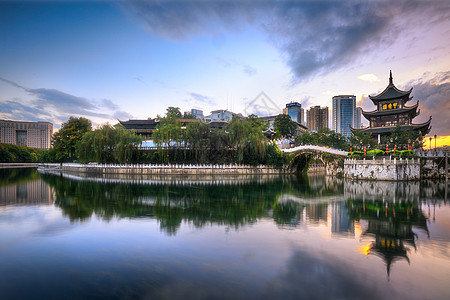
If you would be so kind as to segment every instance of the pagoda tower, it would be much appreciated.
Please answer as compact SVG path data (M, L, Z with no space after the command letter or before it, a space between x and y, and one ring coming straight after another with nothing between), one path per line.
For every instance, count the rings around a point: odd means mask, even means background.
M400 125L403 130L412 131L410 130L420 131L422 136L430 132L431 115L427 122L419 124L413 124L411 120L420 114L420 110L417 110L419 101L414 105L408 106L405 104L412 99L410 95L412 88L407 91L403 91L397 88L393 82L392 72L390 72L389 83L383 92L375 96L369 96L376 108L375 110L367 112L362 110L362 113L369 122L369 127L359 129L351 128L352 132L358 131L364 133L370 133L374 137L378 137L379 141L381 136L386 136L391 134L391 131L395 126Z

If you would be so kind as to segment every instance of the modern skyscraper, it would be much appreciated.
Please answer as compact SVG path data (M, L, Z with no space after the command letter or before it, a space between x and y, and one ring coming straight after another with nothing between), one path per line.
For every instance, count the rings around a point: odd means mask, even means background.
M350 127L355 128L355 116L356 100L356 96L352 95L340 95L332 97L332 101L333 118L332 121L332 129L336 132L341 134L347 137L350 137L351 133Z
M328 128L328 107L324 107L322 108L319 106L314 106L307 110L307 126L309 131L319 131L319 130L324 128Z
M355 127L352 128L359 129L361 128L361 122L362 108L360 107L356 107L355 112Z
M51 144L51 139L53 132L53 124L48 122L26 122L22 121L0 120L0 143L4 143L35 148L45 149L49 149Z
M291 118L293 121L298 123L302 125L304 125L304 109L302 108L300 103L296 102L291 102L287 104L286 105L286 109L283 110L283 112L287 112L287 113Z

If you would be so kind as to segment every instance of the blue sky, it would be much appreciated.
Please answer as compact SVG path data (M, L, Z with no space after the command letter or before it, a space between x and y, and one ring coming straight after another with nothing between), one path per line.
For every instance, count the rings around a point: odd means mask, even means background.
M354 94L365 111L375 109L366 96L382 91L388 83L389 70L393 70L394 82L401 89L413 88L414 102L420 99L421 115L414 120L417 124L433 116L431 134L450 136L450 127L447 120L450 113L450 1L444 1L281 1L171 1L132 0L116 1L0 1L0 119L52 121L57 128L72 115L88 117L96 124L132 118L146 118L164 114L167 106L179 106L183 112L197 107L207 113L214 109L228 109L245 114L256 113L260 115L279 113L288 101L299 101L306 109L312 105L331 106L331 97L340 94ZM263 91L269 99L257 98Z

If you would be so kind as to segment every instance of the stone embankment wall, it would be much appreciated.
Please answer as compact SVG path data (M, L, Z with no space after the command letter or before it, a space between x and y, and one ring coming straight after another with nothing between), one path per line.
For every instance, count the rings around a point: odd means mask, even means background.
M0 163L0 169L11 168L34 168L38 167L38 163Z
M385 159L380 160L358 160L348 159L344 161L344 177L349 178L356 179L379 180L420 180L420 159L391 159Z
M126 174L149 175L213 175L228 174L232 175L249 174L259 174L263 175L284 173L284 169L268 166L231 165L186 165L182 164L164 165L136 164L80 164L66 163L62 164L40 164L39 167L43 169L67 172L77 172L93 174Z

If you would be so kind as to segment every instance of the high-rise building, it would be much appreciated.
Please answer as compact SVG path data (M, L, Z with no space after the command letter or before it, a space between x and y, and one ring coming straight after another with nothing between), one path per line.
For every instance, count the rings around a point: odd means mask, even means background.
M307 110L307 126L309 131L313 131L317 132L321 129L328 128L328 107L324 107L322 108L319 106L314 106Z
M352 128L359 129L361 128L361 123L362 125L361 121L362 109L361 107L356 107L355 112L355 120L354 124L356 126Z
M49 149L51 144L51 139L53 132L53 124L48 122L28 122L22 121L0 120L0 143L4 143L35 148L45 149Z
M332 97L332 110L333 115L332 124L332 129L337 133L339 133L347 137L351 137L351 131L350 127L355 128L355 116L356 100L356 96L352 95L340 95Z
M290 116L293 121L298 123L302 125L304 125L304 109L302 108L300 103L296 102L291 102L287 104L285 109L283 109L283 113L284 113Z
M191 110L190 114L194 115L197 119L204 119L203 111L198 109L191 109Z

